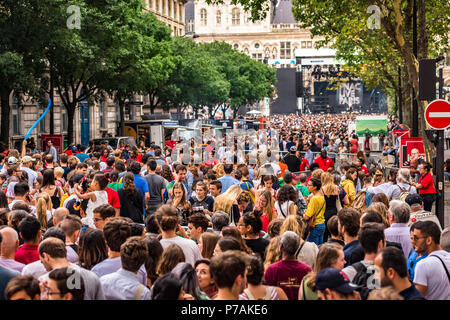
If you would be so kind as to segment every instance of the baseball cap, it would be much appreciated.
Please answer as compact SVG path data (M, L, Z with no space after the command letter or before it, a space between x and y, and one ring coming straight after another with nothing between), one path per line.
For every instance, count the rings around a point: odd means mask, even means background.
M352 291L357 290L363 287L352 283L349 281L347 276L340 270L333 268L326 268L319 272L316 276L315 282L315 286L316 290L320 290L322 291L326 289L334 290L344 294L348 294L354 292Z
M27 163L33 161L33 162L37 160L36 159L29 156L24 156L22 159L22 163Z
M8 165L16 164L18 161L18 159L14 157L9 157L8 160Z
M422 204L423 200L421 196L418 194L412 194L410 193L405 199L404 201L410 206L412 206L414 204Z
M290 152L296 152L297 150L296 146L291 146L290 148Z

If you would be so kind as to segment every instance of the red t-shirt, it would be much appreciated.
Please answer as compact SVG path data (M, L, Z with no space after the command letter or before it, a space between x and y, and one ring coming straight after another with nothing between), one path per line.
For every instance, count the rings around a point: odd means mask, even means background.
M282 288L286 294L289 300L298 300L298 291L303 278L306 275L313 270L307 265L299 261L295 260L294 261L288 260L282 260L269 266L268 267L264 275L266 285L273 286L277 286Z
M304 157L300 165L300 171L305 171L309 165L309 161L305 158Z
M219 160L218 162L218 159L207 159L209 160L205 161L205 165L208 166L213 167L218 164Z
M100 158L100 161L106 163L106 159L108 159L106 157L102 155Z
M358 141L357 139L353 139L349 141L352 143L351 149L351 153L357 153L358 149Z
M319 156L314 162L318 164L319 164L320 169L322 169L325 173L328 169L329 168L334 166L334 163L332 159L328 157L325 160L321 157Z
M16 251L14 258L15 261L25 264L29 264L36 261L40 260L39 255L38 249L38 245L24 244Z
M419 194L435 194L436 192L435 188L434 187L433 179L431 174L427 173L426 175L421 175L420 180L419 178L418 184L420 184L425 188L419 189Z
M363 171L367 176L369 173L369 171L367 167L363 165L362 164L360 171Z
M119 208L121 207L120 202L120 200L117 192L114 190L108 187L104 190L107 192L108 198L108 203L114 208Z

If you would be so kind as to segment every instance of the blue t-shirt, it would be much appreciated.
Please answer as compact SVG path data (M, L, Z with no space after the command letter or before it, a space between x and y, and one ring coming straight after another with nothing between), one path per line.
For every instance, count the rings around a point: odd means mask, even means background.
M86 153L81 153L74 155L81 161L79 162L84 162L85 159L89 158L89 154L88 156Z
M412 281L413 281L414 277L414 273L417 262L427 257L428 255L429 254L425 254L417 258L417 252L415 251L413 251L410 255L407 262L407 265L409 273L409 280Z
M146 180L144 178L137 174L134 174L134 183L137 189L139 189L141 192L145 203L145 193L148 193L149 191L148 184Z

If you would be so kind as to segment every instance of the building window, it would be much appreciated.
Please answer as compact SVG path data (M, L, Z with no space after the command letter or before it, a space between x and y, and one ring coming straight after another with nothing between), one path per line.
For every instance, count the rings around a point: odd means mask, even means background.
M182 4L180 4L179 7L179 21L183 21L183 16L184 8Z
M155 11L158 12L159 12L159 0L155 0Z
M100 126L100 128L105 128L105 118L104 114L105 114L104 108L104 104L105 104L103 100L101 102L100 100L99 109Z
M302 41L301 44L301 48L306 48L306 41Z
M280 45L280 59L290 59L291 57L291 43L289 42L281 42Z
M257 53L259 54L252 54L252 59L254 59L254 60L262 62L263 60L262 53Z
M233 47L236 51L237 50L239 49L239 45L238 44L234 44Z
M312 48L312 41L308 41L307 44L307 48Z
M161 12L163 16L165 13L165 1L164 0L162 1Z
M259 49L260 45L261 44L257 43L254 45L255 49Z
M177 19L177 5L178 4L174 3L174 7L172 8L174 8L173 10L174 12L173 11L174 19Z
M207 13L206 9L201 9L200 12L200 21L203 26L206 26L207 24Z
M232 11L232 25L239 25L240 23L240 10L238 8L234 8Z
M171 13L172 9L171 11L172 7L171 9L172 5L172 2L169 0L168 3L168 16L171 17Z
M194 21L193 19L189 19L188 24L188 33L193 33L194 31Z
M216 13L216 23L217 25L221 25L221 12L219 9Z
M148 3L148 8L151 9L152 9L152 0L149 0Z

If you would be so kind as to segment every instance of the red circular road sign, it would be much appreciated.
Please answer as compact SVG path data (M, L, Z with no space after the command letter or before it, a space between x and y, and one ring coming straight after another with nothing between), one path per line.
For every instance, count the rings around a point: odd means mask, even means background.
M450 124L450 102L443 100L434 100L426 107L425 112L425 119L429 126L434 129L441 130L447 128Z

